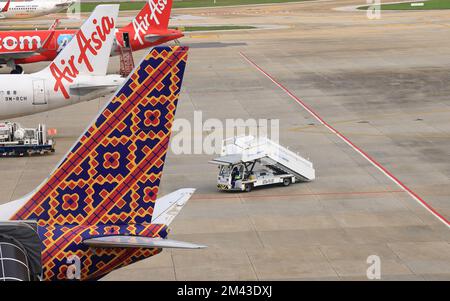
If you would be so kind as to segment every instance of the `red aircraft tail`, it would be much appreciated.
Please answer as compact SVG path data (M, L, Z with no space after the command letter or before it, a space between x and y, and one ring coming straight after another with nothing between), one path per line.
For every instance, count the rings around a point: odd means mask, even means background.
M2 8L1 12L7 12L9 8L11 0L8 0L4 7Z
M130 39L143 45L146 41L152 43L158 40L163 39L177 35L177 37L182 36L182 33L177 31L168 29L169 20L171 12L173 0L148 0L148 1L132 22L120 30L121 31L131 33Z
M148 13L148 21L151 27L158 29L167 29L171 12L172 6L172 0L149 0L137 17L142 21Z

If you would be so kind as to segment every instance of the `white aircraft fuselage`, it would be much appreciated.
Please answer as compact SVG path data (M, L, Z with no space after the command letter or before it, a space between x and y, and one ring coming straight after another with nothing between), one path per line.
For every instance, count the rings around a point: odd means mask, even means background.
M55 109L107 95L115 91L125 80L118 75L107 75L107 69L112 46L115 35L115 25L120 5L99 5L81 27L75 35L48 66L39 72L28 74L6 74L0 75L0 120L29 115Z
M69 98L65 97L59 91L55 91L54 82L50 80L48 76L44 76L44 74L35 73L35 74L11 74L0 75L0 119L6 119L29 115L55 109L104 96L114 92L118 86L122 84L124 79L117 75L93 76L85 75L81 75L70 85L66 88Z
M7 10L8 11L0 12L0 19L24 19L37 17L60 12L68 9L69 6L75 2L67 0L62 0L60 1L29 1L11 2Z

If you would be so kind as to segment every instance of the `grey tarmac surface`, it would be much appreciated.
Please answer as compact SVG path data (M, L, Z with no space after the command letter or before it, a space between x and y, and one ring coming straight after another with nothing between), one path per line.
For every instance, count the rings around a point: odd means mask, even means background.
M314 182L255 190L250 193L221 193L215 190L217 168L207 163L214 155L198 154L168 155L161 186L162 195L181 187L197 187L197 192L172 225L171 238L206 244L209 248L201 251L165 250L159 255L116 271L106 276L107 280L366 280L367 256L378 255L381 259L381 272L383 280L450 280L450 240L449 229L350 147L320 124L286 94L241 57L242 52L310 106L323 118L386 168L446 218L450 219L450 55L450 11L408 12L383 12L381 20L368 20L364 12L342 12L333 8L359 4L356 0L343 0L232 8L174 10L174 14L198 16L203 18L172 19L172 25L218 24L255 25L273 24L283 26L278 29L189 34L180 41L191 46L183 89L176 117L192 120L194 111L202 111L204 118L256 118L280 119L280 143L308 158L315 164L317 178ZM10 201L28 192L45 178L102 106L106 99L100 99L51 112L17 119L28 127L43 122L58 130L57 151L53 156L0 159L0 203ZM38 70L47 63L24 66L27 72ZM116 71L118 59L113 57L110 72ZM145 54L141 51L134 54L136 61Z

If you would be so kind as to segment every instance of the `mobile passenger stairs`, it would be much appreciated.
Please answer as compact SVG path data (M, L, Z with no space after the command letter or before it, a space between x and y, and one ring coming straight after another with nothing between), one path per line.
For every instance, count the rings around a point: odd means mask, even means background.
M135 66L130 41L130 37L128 32L123 32L123 36L122 37L123 41L123 45L118 45L120 58L120 75L125 78L129 75L134 68Z
M119 45L120 59L120 72L119 72L121 76L126 78L131 72L134 68L134 66L135 66L131 47L120 47Z
M251 191L253 187L275 184L279 183L288 186L292 183L310 181L315 180L315 170L312 163L299 155L265 137L261 138L256 138L252 136L240 136L223 140L222 147L221 156L210 161L209 163L219 165L219 174L217 180L217 186L219 190Z

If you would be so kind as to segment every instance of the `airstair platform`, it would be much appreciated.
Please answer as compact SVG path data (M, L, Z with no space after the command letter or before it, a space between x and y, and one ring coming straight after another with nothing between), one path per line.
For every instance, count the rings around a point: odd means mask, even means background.
M129 47L120 47L119 45L120 53L120 72L119 72L122 77L127 77L135 67L132 51L133 50Z
M293 174L297 181L311 181L315 179L315 171L313 163L294 152L265 137L260 138L256 138L252 136L240 136L227 139L223 141L221 153L221 157L213 159L210 163L221 164L233 164L257 161L262 165L267 167L278 173L282 173Z

